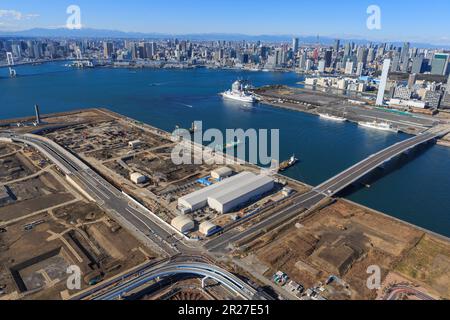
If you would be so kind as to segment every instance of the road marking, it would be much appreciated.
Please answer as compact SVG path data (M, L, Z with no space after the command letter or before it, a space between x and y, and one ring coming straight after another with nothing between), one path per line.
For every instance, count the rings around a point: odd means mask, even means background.
M133 213L129 208L126 208L126 211L130 213L134 217L143 224L150 230L148 231L152 231L152 228L140 218Z

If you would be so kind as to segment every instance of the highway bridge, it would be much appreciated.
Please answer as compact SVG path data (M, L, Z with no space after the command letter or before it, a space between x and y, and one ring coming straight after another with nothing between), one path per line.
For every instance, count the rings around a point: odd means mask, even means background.
M234 275L223 269L213 265L201 262L188 262L186 257L185 261L178 262L168 261L142 269L137 272L127 280L110 286L94 292L90 295L81 295L72 299L75 300L81 299L98 300L115 300L124 298L128 294L138 290L152 281L157 281L161 278L178 275L192 275L201 277L204 279L211 279L216 281L241 298L247 300L263 299L264 297L259 295L257 291L245 282Z
M372 171L396 157L418 146L428 142L433 141L445 133L441 133L427 132L422 134L400 142L393 145L377 153L372 155L348 169L342 172L313 189L319 193L329 196L333 196Z
M324 199L334 196L341 191L364 176L368 174L385 163L402 154L422 144L432 141L447 134L450 130L447 128L437 128L395 144L377 153L372 155L348 169L342 172L306 193L293 199L292 205L272 215L242 232L237 232L232 230L221 235L209 241L205 246L210 251L223 251L229 245L250 236L274 226L290 220L299 215L300 212L314 208Z

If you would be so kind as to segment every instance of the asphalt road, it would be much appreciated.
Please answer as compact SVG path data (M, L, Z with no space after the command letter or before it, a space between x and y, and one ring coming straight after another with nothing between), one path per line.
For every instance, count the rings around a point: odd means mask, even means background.
M9 135L8 137L20 142L24 142L34 146L47 155L52 160L68 175L76 177L83 185L83 189L106 211L118 217L119 222L127 224L136 232L164 250L170 257L182 253L189 253L194 251L178 240L173 233L164 228L147 213L133 204L125 195L67 151L53 142L39 137ZM294 198L292 205L239 233L233 230L227 232L205 244L205 248L209 251L222 251L230 244L267 228L275 224L279 224L293 218L305 210L311 209L327 197L334 195L369 172L396 156L420 144L436 138L437 134L425 133L396 144L371 156L347 170L341 173L305 194ZM249 300L253 298L254 290L244 282L220 268L208 264L192 263L169 264L159 266L140 272L135 279L116 286L96 298L103 299L114 299L159 276L170 275L181 273L191 273L215 279Z
M257 291L242 280L230 273L216 266L199 262L166 262L156 266L152 266L145 270L141 270L136 276L128 281L118 284L92 297L93 300L112 300L120 298L125 295L153 280L156 280L160 277L164 277L179 274L191 274L216 280L229 289L239 295L243 298L248 300L259 299Z
M70 156L67 151L63 150L52 143L47 142L43 140L24 136L12 136L16 141L28 143L39 147L58 163L65 173L77 178L83 184L83 188L97 203L102 208L107 212L113 215L130 229L163 250L170 256L179 254L182 252L190 254L193 250L185 245L176 238L176 234L165 229L147 213L135 205L121 192L104 179L73 156Z
M279 224L294 217L304 210L310 209L326 198L326 196L313 190L296 198L296 199L292 205L254 225L242 232L230 231L219 236L211 240L205 244L205 248L209 251L222 251L230 244L271 226L274 224Z
M227 246L235 242L273 225L281 223L293 218L301 212L312 208L326 198L334 195L356 181L360 178L394 157L418 145L438 137L436 134L426 133L401 142L383 150L376 154L369 157L347 170L346 170L307 193L295 199L294 203L287 208L252 226L243 232L238 233L234 231L227 232L209 241L205 246L209 251L221 251L225 250Z

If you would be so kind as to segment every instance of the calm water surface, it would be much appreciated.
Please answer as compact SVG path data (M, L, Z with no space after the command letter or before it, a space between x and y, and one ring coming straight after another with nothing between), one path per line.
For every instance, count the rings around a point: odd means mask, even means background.
M301 159L301 163L287 171L286 175L312 185L317 185L371 154L408 137L407 135L364 130L354 124L328 122L312 115L260 105L248 109L239 103L223 101L218 93L230 87L237 78L248 79L256 86L272 84L284 84L294 86L302 79L294 73L275 73L232 71L199 69L195 70L158 70L96 69L76 70L65 67L63 63L52 63L36 66L17 67L19 78L9 80L7 69L0 69L0 119L32 115L35 102L39 104L43 113L57 112L81 108L104 107L171 132L176 125L188 128L194 120L203 120L204 127L224 130L228 128L253 128L280 129L281 158L286 159L294 154ZM384 212L390 215L450 237L450 148L432 146L395 163L395 167L386 170L388 174L380 175L376 181L371 181L371 188L358 188L345 196L349 199Z

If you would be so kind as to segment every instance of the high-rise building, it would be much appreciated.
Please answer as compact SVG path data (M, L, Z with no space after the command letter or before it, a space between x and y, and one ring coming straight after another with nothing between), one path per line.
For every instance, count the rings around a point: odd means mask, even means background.
M371 47L372 48L369 48L367 57L367 61L368 63L372 63L375 59L375 48Z
M103 44L104 48L104 58L111 58L113 54L114 47L112 42L106 42Z
M352 54L352 50L351 45L350 43L346 43L344 50L344 56L351 56Z
M356 72L357 76L360 76L358 77L362 76L364 68L364 63L360 62L359 62L357 66L357 70Z
M312 60L308 59L307 58L305 65L305 71L310 71L312 68L314 64Z
M295 55L295 52L296 54L299 49L299 38L293 38L292 48Z
M331 67L332 61L332 54L333 54L332 50L327 50L325 53L325 67L327 68Z
M412 69L411 72L417 74L419 74L424 72L424 57L422 56L418 56L413 59Z
M441 100L442 96L440 92L428 90L429 91L426 91L424 98L424 102L427 103L428 106L435 109L440 107Z
M325 64L326 66L325 60L320 60L318 64L318 70L321 74L322 73L325 71Z
M413 74L410 74L408 81L408 88L412 89L414 85L415 84L417 79L417 74L415 73L411 73Z
M392 62L391 71L392 72L397 72L399 69L400 58L398 54L396 54L393 58Z
M389 73L391 63L391 59L385 59L383 65L383 69L379 86L378 94L376 102L376 105L381 106L384 104L384 96L387 84Z
M349 75L353 74L354 64L354 62L350 60L349 59L346 63L345 68L345 74Z
M306 65L307 57L306 53L305 52L301 54L299 60L299 68L303 70L304 70Z
M360 63L362 62L365 65L367 61L368 52L367 48L363 47L359 47L357 53L357 62Z
M436 53L433 58L431 68L431 74L438 75L446 75L449 73L447 72L449 59L449 54L441 53Z
M334 43L334 51L339 52L340 46L340 40L338 39L336 39Z
M147 42L147 43L144 44L145 58L150 59L152 59L155 54L155 51L154 53L152 43Z
M404 63L408 61L409 61L409 54L410 44L409 42L405 42L402 49L401 56L401 62Z
M278 67L282 65L283 61L283 53L281 48L277 48L275 51L275 65Z
M376 56L378 58L383 56L385 52L385 45L383 45L379 47L377 51Z

